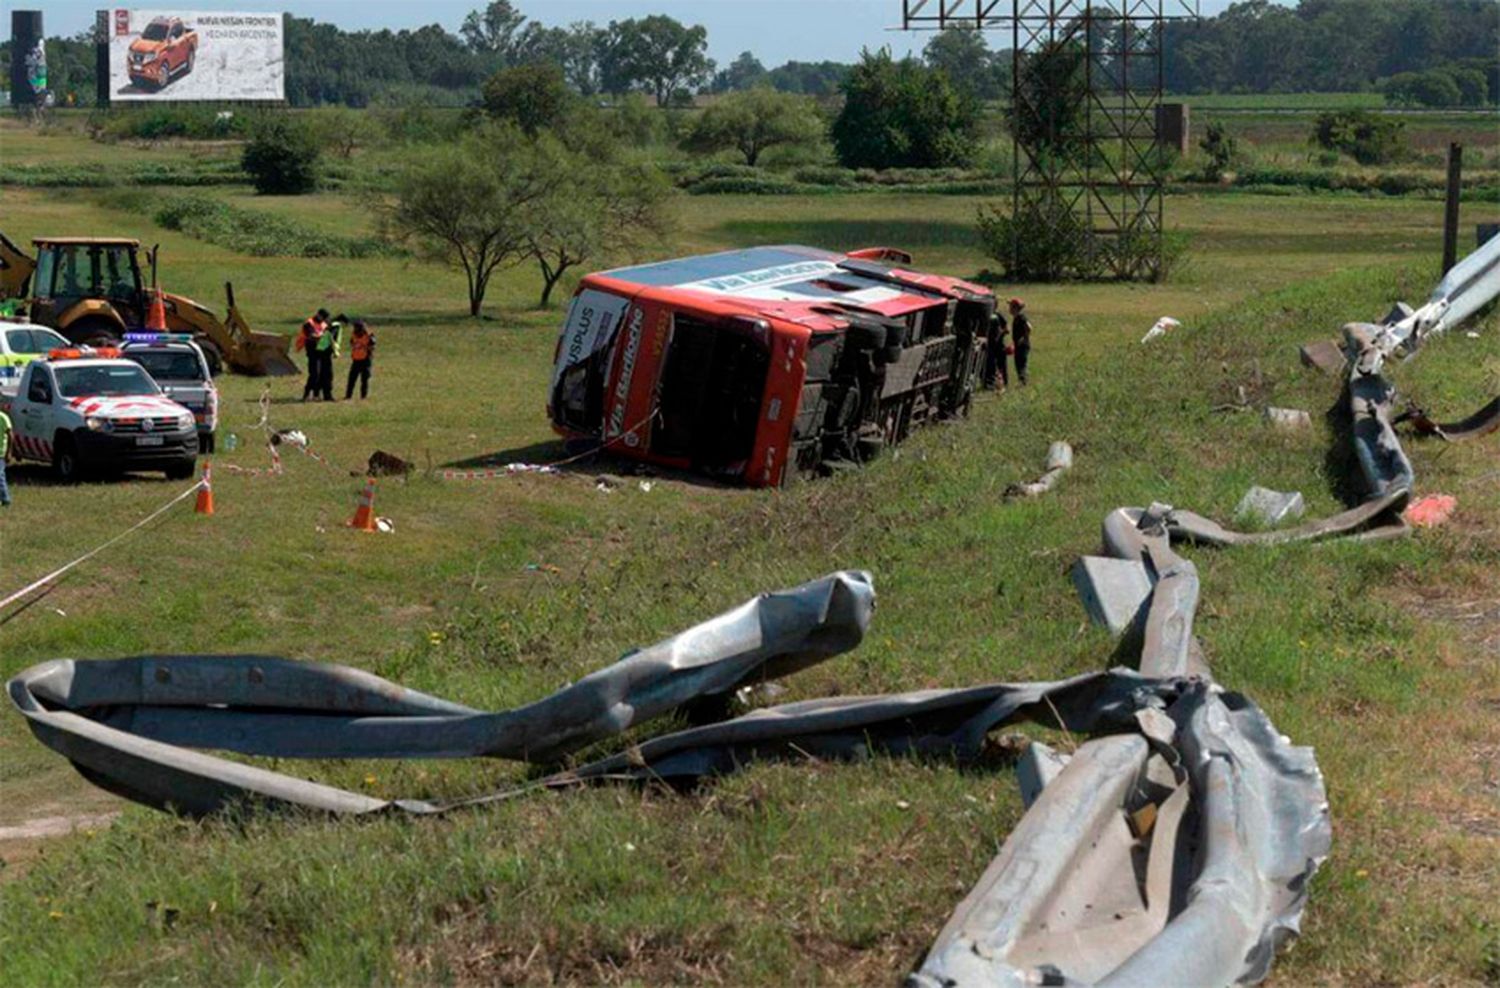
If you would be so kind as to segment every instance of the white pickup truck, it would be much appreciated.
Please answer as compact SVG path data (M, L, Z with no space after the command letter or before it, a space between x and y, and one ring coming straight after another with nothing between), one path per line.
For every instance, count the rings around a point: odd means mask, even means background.
M192 412L164 396L161 389L136 361L120 358L116 350L82 348L50 351L46 359L35 360L26 366L15 391L0 390L0 409L9 414L13 427L10 449L12 459L49 463L60 480L73 481L93 472L133 470L162 470L171 479L184 479L193 475L198 448L198 433Z

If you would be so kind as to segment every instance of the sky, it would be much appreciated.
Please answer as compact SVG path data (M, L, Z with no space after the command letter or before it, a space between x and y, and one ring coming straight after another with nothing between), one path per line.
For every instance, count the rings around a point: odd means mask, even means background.
M924 46L926 35L899 31L901 0L517 0L516 6L529 17L550 25L564 25L577 20L610 21L662 12L688 24L703 24L708 30L710 56L724 66L742 51L750 50L769 68L787 61L854 60L862 47L876 48L889 45L897 56ZM486 0L397 0L297 0L278 4L243 0L193 0L176 9L258 11L284 9L297 16L334 23L345 29L415 28L435 21L455 33L468 11L483 6ZM99 0L12 0L11 7L43 10L45 34L71 36L92 26ZM1219 13L1231 0L1200 0L1204 15ZM1002 46L998 38L990 46Z

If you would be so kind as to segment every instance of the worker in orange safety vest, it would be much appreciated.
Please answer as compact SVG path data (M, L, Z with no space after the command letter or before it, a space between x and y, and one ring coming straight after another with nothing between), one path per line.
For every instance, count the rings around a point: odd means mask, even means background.
M356 380L360 383L360 399L367 398L374 349L376 344L375 337L363 321L356 320L353 324L352 334L350 338L350 355L351 361L347 379L345 400L352 398Z
M307 401L310 395L315 395L319 392L322 380L322 360L317 344L327 330L330 316L327 310L320 308L315 315L308 318L303 324L294 342L295 349L307 353L307 377L301 401Z

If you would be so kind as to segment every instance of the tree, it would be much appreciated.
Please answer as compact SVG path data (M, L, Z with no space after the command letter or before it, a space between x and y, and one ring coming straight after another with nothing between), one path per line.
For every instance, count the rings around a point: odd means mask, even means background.
M566 272L584 263L633 252L667 234L670 224L664 207L670 191L658 170L641 165L600 161L591 155L568 152L554 157L551 165L562 178L548 194L537 199L527 211L525 253L538 264L543 281L539 307L548 306L554 288Z
M713 92L719 93L743 91L751 89L765 82L768 74L763 64L748 50L740 54L730 65L716 74L711 88Z
M768 72L768 81L776 90L820 97L835 95L847 76L852 66L841 63L829 61L814 63L790 61Z
M1452 74L1441 70L1399 73L1383 81L1381 88L1387 100L1396 104L1430 107L1449 107L1459 105L1462 101L1462 93Z
M945 75L908 58L897 63L886 48L872 54L867 49L842 86L846 101L830 131L840 162L849 168L940 167L962 164L970 155L977 118L975 104L959 96Z
M705 109L685 138L684 144L689 150L710 153L733 148L742 155L746 164L753 167L767 148L783 145L805 145L816 141L822 135L823 125L810 98L778 92L765 87L725 95Z
M1471 107L1483 106L1488 100L1488 82L1485 72L1477 67L1448 66L1448 73L1458 88L1460 105Z
M1067 157L1080 149L1087 105L1087 77L1085 52L1076 42L1052 42L1026 54L1019 64L1016 101L1007 110L1009 129L1018 142L1035 154Z
M296 195L313 191L317 185L320 148L317 138L306 124L283 113L274 113L260 121L242 153L241 166L251 177L257 192L261 194Z
M582 95L591 95L599 90L599 74L598 55L602 32L591 22L576 22L565 28L544 26L534 21L527 24L514 41L513 60L519 64L548 62L558 66L568 84Z
M412 163L396 178L394 197L381 203L382 230L389 238L415 246L425 256L462 269L466 275L470 315L478 317L492 275L499 268L523 258L528 245L528 208L555 190L563 177L551 166L556 154L545 141L532 142L512 127L491 125L457 143L435 147Z
M944 73L959 92L972 99L984 100L997 98L1000 94L1000 76L994 55L989 49L982 33L972 29L949 28L936 33L923 50L923 60L929 67Z
M605 91L620 94L639 86L647 87L656 97L658 105L665 106L678 90L703 83L710 77L715 64L707 57L707 31L701 26L688 27L666 15L654 15L643 18L610 23L600 50L601 81Z
M495 120L512 122L529 137L535 138L540 130L554 125L565 116L574 99L560 68L554 63L542 62L515 66L498 71L485 82L483 89L483 103L486 113Z
M320 111L314 118L315 133L320 143L344 159L351 158L355 149L368 143L372 130L368 114L344 107L336 107Z
M483 11L470 11L460 29L460 35L470 50L479 53L500 56L508 62L512 57L517 33L526 19L515 7L511 0L492 0Z

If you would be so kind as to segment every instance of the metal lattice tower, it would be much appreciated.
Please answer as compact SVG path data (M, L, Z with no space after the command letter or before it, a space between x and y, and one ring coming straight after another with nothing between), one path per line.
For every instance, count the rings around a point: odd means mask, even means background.
M1161 274L1163 202L1167 160L1159 151L1158 110L1163 91L1163 58L1166 21L1198 17L1198 0L902 0L904 30L962 29L1010 32L1012 63L1012 118L1027 123L1013 129L1013 215L1049 225L1074 224L1083 231L1083 270L1123 278L1157 278Z

